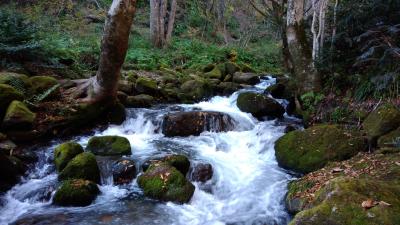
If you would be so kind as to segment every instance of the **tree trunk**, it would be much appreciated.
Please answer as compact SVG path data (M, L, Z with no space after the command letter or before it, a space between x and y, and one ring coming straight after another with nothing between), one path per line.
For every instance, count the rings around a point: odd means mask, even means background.
M168 0L150 0L150 32L151 38L153 45L160 48L168 45L172 36L174 25L176 15L177 5L177 0L172 0L171 4L168 4ZM168 12L168 6L170 7Z
M120 70L124 62L128 46L129 36L136 8L136 0L114 0L108 12L101 44L101 52L99 66L96 76L90 80L88 97L90 101L94 102L109 101L114 101L116 97L118 83L120 76Z
M287 25L286 30L287 42L294 73L294 75L299 92L302 93L310 91L320 91L320 80L317 72L314 66L312 58L312 54L311 49L308 44L304 27L304 0L288 0L287 11Z

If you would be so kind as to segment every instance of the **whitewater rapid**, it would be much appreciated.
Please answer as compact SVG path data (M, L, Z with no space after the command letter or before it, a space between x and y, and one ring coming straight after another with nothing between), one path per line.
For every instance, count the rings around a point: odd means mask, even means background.
M246 89L235 93L228 97L217 96L207 101L195 104L165 105L149 109L127 109L127 119L121 126L111 126L103 131L97 131L95 135L118 135L128 138L132 147L132 159L137 163L138 172L141 164L151 158L175 153L187 155L192 163L199 162L211 163L214 171L213 179L205 183L194 183L196 189L193 197L188 204L161 203L144 197L135 180L124 186L114 186L108 173L102 173L101 194L92 205L85 207L60 207L51 205L51 198L57 186L57 177L52 160L53 150L61 141L54 141L50 144L37 149L39 161L23 180L0 198L0 224L175 224L179 225L228 224L287 224L291 218L284 207L284 200L287 184L293 177L277 165L274 152L274 142L284 134L285 128L279 120L259 121L249 114L241 112L236 105L237 95ZM167 138L161 132L160 126L163 117L167 112L201 110L223 112L229 114L234 120L236 125L233 131L219 133L203 132L200 136ZM272 77L249 89L253 91L261 92L275 81ZM85 147L90 136L81 136L74 139ZM284 105L284 100L278 100ZM292 119L286 116L286 120Z

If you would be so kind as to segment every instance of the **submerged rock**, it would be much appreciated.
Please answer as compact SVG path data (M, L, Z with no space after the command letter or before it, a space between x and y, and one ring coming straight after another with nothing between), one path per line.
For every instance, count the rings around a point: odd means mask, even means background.
M388 104L384 104L379 107L374 111L370 113L363 123L363 127L371 140L375 140L381 136L389 132L394 130L400 126L400 111L395 106Z
M151 165L144 174L139 177L138 180L139 187L143 189L144 194L148 197L163 201L170 201L178 203L185 203L189 202L194 193L195 187L187 180L183 174L179 172L176 168L166 163L157 163Z
M95 157L92 153L86 152L84 152L74 157L66 166L61 172L59 175L59 179L61 180L76 179L81 179L88 180L92 181L96 183L100 183L100 173L98 165Z
M62 171L68 163L70 161L76 156L84 152L84 151L83 147L79 144L75 142L66 142L64 143L59 145L55 148L54 155L54 161L56 168L58 172Z
M268 97L261 94L249 92L239 94L237 101L237 105L240 110L244 112L250 113L257 118L261 118L266 116L272 118L278 118L282 117L285 112L285 109L278 102L273 99Z
M53 203L60 206L81 206L81 207L90 205L96 198L100 191L96 184L91 181L79 179L75 179L69 180L63 182L60 187L56 192L53 199Z
M129 141L127 138L118 136L101 136L97 137L92 137L89 141L86 150L91 152L96 155L107 156L131 155L131 146Z
M197 182L205 182L211 179L213 175L213 169L211 164L207 163L201 163L194 166L191 173L191 180Z
M112 167L112 171L114 184L120 185L130 183L136 176L136 167L134 161L127 159L122 159L115 162Z
M335 125L318 125L302 131L299 130L288 133L279 139L275 144L275 155L280 166L302 173L307 173L321 168L331 161L337 161L347 159L366 149L366 144L362 136L357 131L352 131L344 130Z
M3 121L2 128L5 130L30 130L33 126L34 121L36 117L36 114L32 112L27 108L25 104L19 101L15 100L9 106L7 110Z
M246 73L236 72L233 76L233 82L241 84L254 85L259 83L260 81L260 79L258 75L253 73Z
M162 129L164 135L168 137L181 136L190 136L192 135L197 136L205 131L222 132L226 131L233 130L234 126L233 119L229 115L222 113L218 112L204 111L193 111L191 112L180 112L166 115L163 120Z

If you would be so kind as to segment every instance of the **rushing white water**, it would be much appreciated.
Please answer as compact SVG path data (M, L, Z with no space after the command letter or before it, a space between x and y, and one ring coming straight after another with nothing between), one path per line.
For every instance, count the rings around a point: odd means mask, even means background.
M38 150L40 161L24 180L0 198L0 224L185 224L287 224L290 218L285 209L283 201L288 181L293 178L286 171L278 167L274 153L274 143L283 133L284 128L276 121L259 121L249 114L241 112L236 106L238 92L228 97L215 97L208 101L190 105L167 106L156 109L128 109L128 119L120 126L111 126L104 131L99 131L95 135L119 135L128 138L133 149L131 158L136 162L138 168L146 159L173 153L185 154L194 162L200 161L210 163L214 171L213 179L204 184L195 183L196 188L193 198L188 204L180 205L169 203L161 203L144 197L135 180L128 186L113 186L111 177L103 176L100 188L102 193L93 204L87 207L73 208L56 207L51 204L51 196L56 188L57 178L52 161L52 154L57 142ZM188 111L195 109L223 112L228 114L236 121L236 130L220 133L206 132L197 137L175 138L166 138L159 130L162 117L167 113L178 109ZM255 91L262 91L275 80L269 79L251 89ZM90 136L76 137L78 142L85 146Z

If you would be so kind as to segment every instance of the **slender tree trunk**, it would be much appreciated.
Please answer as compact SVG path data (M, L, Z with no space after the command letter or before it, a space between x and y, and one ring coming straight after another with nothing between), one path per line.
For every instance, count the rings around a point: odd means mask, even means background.
M294 76L298 87L298 91L302 93L310 91L320 91L320 80L317 72L314 66L312 58L312 54L311 49L308 44L304 27L304 0L288 0L287 11L287 24L286 31L288 48L291 58L293 65Z
M172 0L170 12L168 22L168 26L166 36L165 44L169 45L168 44L170 43L173 31L175 21L177 6L177 0Z
M120 75L120 70L124 62L128 46L129 35L136 8L136 0L114 0L108 12L101 44L101 52L99 66L96 76L90 80L88 97L90 101L94 102L105 101L112 101L116 99L117 88Z
M151 38L153 45L160 48L168 45L172 36L175 21L177 6L177 0L172 0L171 4L168 4L169 0L150 0L150 28ZM168 10L169 7L169 12Z

